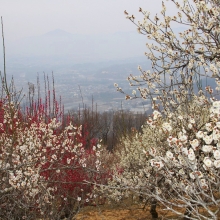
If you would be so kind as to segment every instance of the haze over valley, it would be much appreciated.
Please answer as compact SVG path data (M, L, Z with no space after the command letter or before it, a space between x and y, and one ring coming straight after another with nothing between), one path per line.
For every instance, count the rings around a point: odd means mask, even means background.
M126 79L130 74L139 75L140 73L136 66L141 65L144 69L149 69L151 65L144 55L146 37L135 32L118 32L114 34L92 36L72 34L61 30L54 30L43 35L23 39L9 44L6 55L8 77L13 76L15 79L17 89L23 88L24 93L28 93L28 82L36 85L38 74L41 82L41 93L44 94L44 73L49 76L51 83L52 81L51 75L53 71L55 82L55 87L57 96L61 95L66 111L83 105L91 106L93 98L95 105L97 102L97 109L100 111L123 108L135 111L143 111L143 100L139 100L125 101L124 95L117 92L114 87L114 83L118 83L126 92L133 90ZM3 68L3 63L0 64Z
M140 99L136 100L125 101L124 95L116 91L113 84L117 83L127 92L132 92L133 88L129 86L127 78L130 74L139 75L137 67L139 64L145 70L151 69L151 65L145 56L147 37L138 33L135 26L132 22L125 18L124 10L134 14L138 20L142 20L143 16L138 11L140 7L145 8L153 13L158 11L158 5L161 5L161 0L156 0L151 4L145 0L137 0L135 1L129 0L105 1L101 0L66 0L65 2L60 0L31 1L23 0L18 1L13 0L3 2L1 6L0 12L3 18L6 52L6 65L8 80L13 75L17 89L23 88L24 93L28 93L28 82L36 86L37 76L38 74L41 82L41 93L44 94L44 73L49 76L52 83L51 75L53 71L55 82L55 87L58 98L61 94L66 111L72 108L77 108L81 105L91 106L92 99L98 105L98 110L102 111L121 108L136 111L142 111L149 107L147 103ZM0 59L0 70L3 70L3 59ZM169 8L171 12L173 8L172 4ZM2 51L2 45L0 42L0 51Z

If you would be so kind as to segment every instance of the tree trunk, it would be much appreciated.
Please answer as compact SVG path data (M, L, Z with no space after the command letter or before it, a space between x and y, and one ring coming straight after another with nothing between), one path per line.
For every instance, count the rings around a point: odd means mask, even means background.
M158 214L156 210L157 202L155 199L152 199L151 203L151 207L150 212L152 216L152 219L157 219L158 218Z

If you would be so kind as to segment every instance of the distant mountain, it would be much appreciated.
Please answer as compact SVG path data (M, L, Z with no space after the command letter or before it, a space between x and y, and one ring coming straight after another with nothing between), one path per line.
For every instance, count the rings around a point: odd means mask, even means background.
M41 35L44 37L72 37L72 34L63 30L59 29L56 29L51 31L46 33L47 34Z
M54 63L56 66L59 62L62 63L74 63L95 62L120 59L125 59L129 57L143 56L146 49L145 45L147 40L146 37L135 32L117 32L113 34L89 35L77 34L73 34L60 29L56 29L44 34L40 36L35 36L26 38L7 45L7 54L13 56L17 56L28 57L28 59L36 57L40 60L44 60L46 62Z

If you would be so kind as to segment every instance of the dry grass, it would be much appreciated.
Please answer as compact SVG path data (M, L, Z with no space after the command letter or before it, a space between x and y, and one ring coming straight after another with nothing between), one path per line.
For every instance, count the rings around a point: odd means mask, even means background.
M148 220L152 219L150 212L150 205L145 206L144 208L144 204L134 204L130 199L119 204L115 203L107 205L102 205L95 207L90 206L83 208L79 214L75 217L75 220ZM158 203L157 210L159 217L158 219L163 220L179 220L184 218L180 217L174 213L165 209L165 207L159 204ZM208 216L207 212L205 212L201 207L201 213L202 213L206 216ZM177 210L182 213L184 213L185 209L178 208ZM216 211L216 207L211 207L209 208ZM220 218L220 212L219 214L219 220Z
M124 201L121 203L115 203L103 205L95 207L89 206L82 209L80 213L76 216L75 220L147 220L151 219L150 209L150 205L145 206L144 208L144 204L135 204L130 200L126 200L128 201ZM177 215L169 211L165 210L165 208L159 205L158 204L157 210L159 215L159 219L164 220L172 220L170 219L176 220L181 219L177 217ZM183 212L184 214L184 210L180 210Z
M77 215L76 220L147 220L151 219L151 216L149 211L151 207L146 207L144 210L136 206L132 206L126 209L102 209L98 210L86 209ZM173 219L179 219L173 213L165 211L161 209L158 210L158 211L160 219L171 219L175 220Z

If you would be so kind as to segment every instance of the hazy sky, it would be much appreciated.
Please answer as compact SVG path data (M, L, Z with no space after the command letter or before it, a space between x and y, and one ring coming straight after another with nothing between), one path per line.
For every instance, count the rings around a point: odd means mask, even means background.
M0 15L3 16L4 24L5 36L7 40L16 40L20 38L43 34L55 29L62 29L69 32L74 33L90 34L111 33L119 31L134 31L136 28L129 20L125 19L125 16L123 12L125 9L132 14L136 15L137 17L141 18L139 11L138 13L139 6L151 12L152 14L159 13L161 8L161 0L0 0ZM173 6L168 8L173 9Z

